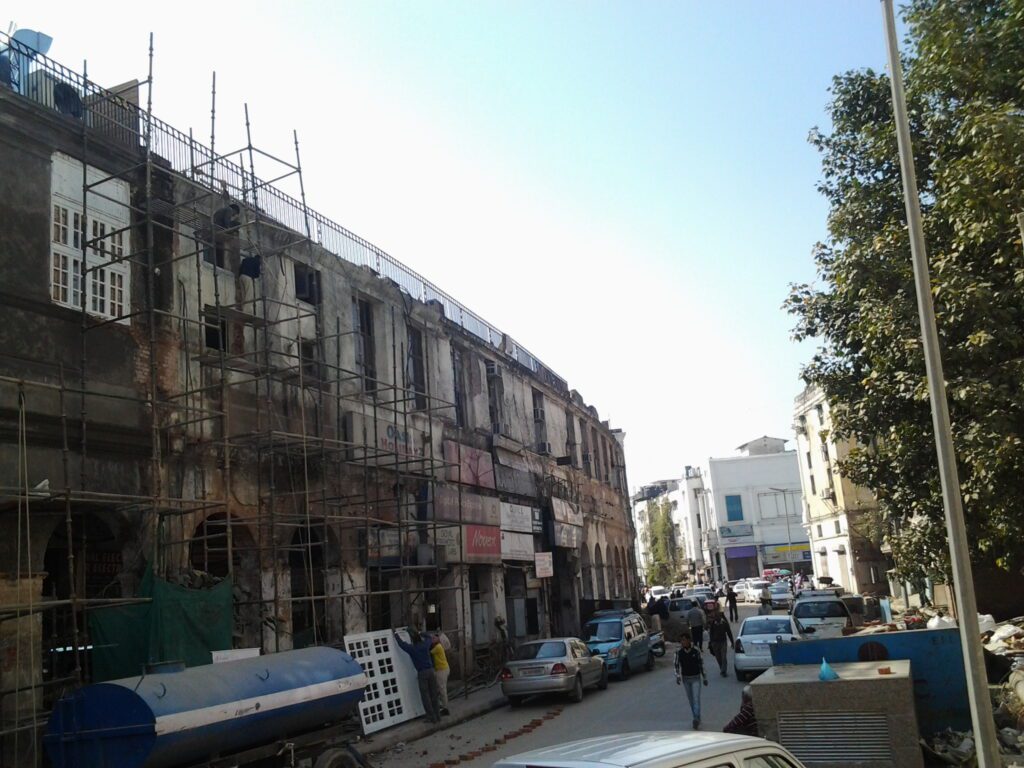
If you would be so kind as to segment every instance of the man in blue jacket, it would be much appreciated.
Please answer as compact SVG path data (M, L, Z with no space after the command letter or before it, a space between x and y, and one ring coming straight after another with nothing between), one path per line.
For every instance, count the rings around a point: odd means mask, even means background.
M430 654L431 646L430 637L422 636L417 630L413 629L409 631L411 643L404 641L396 632L394 636L397 643L409 656L417 673L418 686L427 719L432 723L437 723L441 720L438 708L438 702L439 692L432 659Z

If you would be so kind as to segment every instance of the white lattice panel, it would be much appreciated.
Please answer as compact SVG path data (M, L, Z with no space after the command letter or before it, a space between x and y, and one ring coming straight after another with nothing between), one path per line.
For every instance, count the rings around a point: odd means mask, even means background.
M364 697L359 706L364 733L368 734L423 715L424 710L420 699L416 672L409 657L394 641L392 630L386 630L345 636L346 651L362 666L367 678ZM402 636L406 641L409 637L402 631Z

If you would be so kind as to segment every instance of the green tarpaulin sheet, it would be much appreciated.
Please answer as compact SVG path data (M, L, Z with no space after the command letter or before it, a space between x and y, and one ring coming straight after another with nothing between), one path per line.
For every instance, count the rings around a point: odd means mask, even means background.
M140 675L147 664L168 661L184 661L188 667L211 663L211 650L224 650L232 647L232 585L228 579L209 589L189 589L158 579L147 570L141 585L139 596L151 598L151 603L97 609L89 612L89 627L92 646L93 682Z

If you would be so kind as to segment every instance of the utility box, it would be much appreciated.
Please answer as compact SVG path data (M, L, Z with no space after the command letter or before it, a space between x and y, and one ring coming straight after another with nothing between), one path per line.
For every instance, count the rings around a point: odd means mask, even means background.
M751 688L760 735L787 748L809 768L848 768L852 766L879 768L923 768L910 662L905 660L831 664L840 679L829 681L818 680L820 665L774 665L752 683Z

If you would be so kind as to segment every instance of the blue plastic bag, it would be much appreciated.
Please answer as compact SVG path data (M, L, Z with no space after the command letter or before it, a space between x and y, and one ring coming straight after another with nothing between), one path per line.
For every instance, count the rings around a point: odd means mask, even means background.
M836 680L840 679L838 675L828 663L826 659L823 656L819 676L819 680L826 681Z

